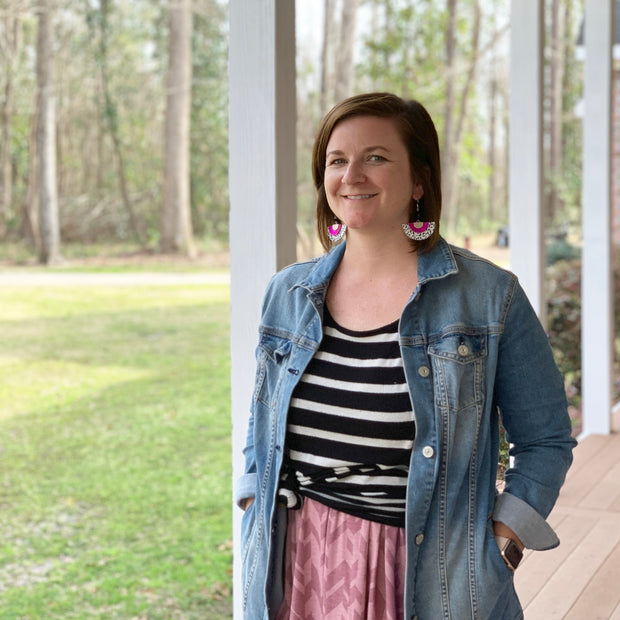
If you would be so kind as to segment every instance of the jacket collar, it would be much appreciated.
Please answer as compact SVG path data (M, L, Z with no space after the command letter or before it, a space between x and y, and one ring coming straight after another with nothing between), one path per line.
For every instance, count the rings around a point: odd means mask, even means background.
M418 280L420 285L430 280L440 279L459 272L452 248L441 236L436 246L429 253L418 255Z
M427 281L442 278L458 272L458 267L451 247L441 236L436 246L429 252L418 256L418 288ZM303 280L293 286L291 290L298 286L309 290L310 294L318 294L322 295L329 284L331 278L342 258L345 250L345 243L341 243L318 260L313 268Z

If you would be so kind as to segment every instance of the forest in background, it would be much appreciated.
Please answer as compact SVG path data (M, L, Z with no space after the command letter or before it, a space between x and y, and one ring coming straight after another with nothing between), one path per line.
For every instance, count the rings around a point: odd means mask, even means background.
M227 3L222 0L0 0L0 241L25 243L42 263L53 263L61 257L63 244L131 242L145 250L193 255L202 240L226 241L228 234L228 169ZM309 160L315 129L323 114L338 100L360 91L385 90L422 101L436 121L442 148L444 233L459 238L507 225L509 57L510 0L297 0L298 20L298 234L301 246L311 253L315 245L313 191ZM545 0L545 209L548 231L566 231L580 226L581 174L581 121L576 112L582 91L581 66L574 53L583 12L582 0Z

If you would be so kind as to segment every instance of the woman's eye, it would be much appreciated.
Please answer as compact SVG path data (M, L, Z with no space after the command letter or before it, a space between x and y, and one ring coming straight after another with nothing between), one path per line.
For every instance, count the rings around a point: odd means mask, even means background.
M345 163L345 160L342 158L336 158L334 159L329 161L328 164L329 166L336 165L340 165Z
M377 154L374 154L369 157L370 162L371 161L386 161L385 157L382 156Z

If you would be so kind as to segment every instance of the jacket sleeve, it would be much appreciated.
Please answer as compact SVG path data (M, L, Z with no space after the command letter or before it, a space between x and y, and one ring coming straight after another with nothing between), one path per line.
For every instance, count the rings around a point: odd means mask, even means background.
M511 466L506 472L504 493L497 498L493 518L506 524L515 532L527 547L535 549L546 549L558 546L559 540L545 520L553 507L572 461L572 450L576 443L571 434L571 424L568 412L563 379L556 365L546 334L520 285L515 279L507 301L503 331L500 341L494 396L510 443Z
M234 487L234 501L240 508L244 508L245 500L256 496L257 484L257 476L256 455L254 441L254 396L253 396L251 405L245 446L243 452L245 459L244 472L236 481ZM267 286L263 299L261 311L261 324L274 287L276 276L273 276ZM258 372L255 376L255 383L253 393L255 395L258 378ZM258 346L255 351L256 363L257 371L258 369Z
M246 499L255 497L257 481L256 464L254 445L254 417L252 411L249 418L246 442L243 452L245 459L244 473L238 478L235 484L234 495L234 501L240 508L244 508Z
M254 396L253 396L251 405L245 446L243 452L245 460L244 473L236 480L234 488L234 501L240 508L244 508L246 498L255 498L257 486L257 478L256 455L254 443ZM267 288L263 302L261 314L261 323L265 312L266 298L273 281L273 277ZM257 375L255 375L253 395L256 389ZM255 349L255 358L259 349ZM256 365L258 368L258 359L256 359Z

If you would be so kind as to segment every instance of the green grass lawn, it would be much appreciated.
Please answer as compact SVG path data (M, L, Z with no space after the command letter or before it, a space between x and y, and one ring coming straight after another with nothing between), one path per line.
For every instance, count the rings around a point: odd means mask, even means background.
M229 374L229 292L226 286L24 287L0 288L0 619L22 620L47 619L221 619L231 616L231 492Z

